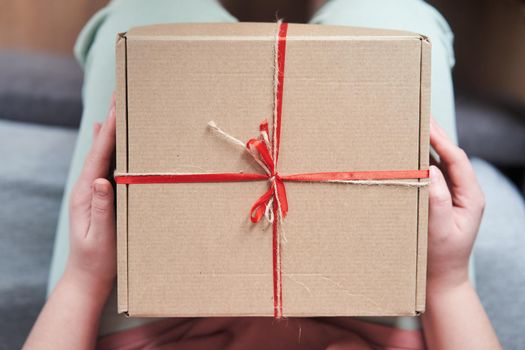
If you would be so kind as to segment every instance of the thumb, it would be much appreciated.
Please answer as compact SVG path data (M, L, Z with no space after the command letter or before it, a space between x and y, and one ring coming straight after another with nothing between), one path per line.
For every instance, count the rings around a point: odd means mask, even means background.
M114 195L111 183L107 179L99 178L93 182L92 191L91 214L90 229L88 234L97 235L107 235L115 230L114 204L113 206L114 199Z
M430 235L442 232L447 232L453 223L452 201L450 192L445 179L442 173L438 167L431 165L430 170L429 205L429 218L428 225Z

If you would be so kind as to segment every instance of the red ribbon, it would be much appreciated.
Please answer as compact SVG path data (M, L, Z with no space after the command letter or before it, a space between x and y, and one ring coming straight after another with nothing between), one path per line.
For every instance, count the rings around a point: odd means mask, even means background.
M287 23L280 23L277 44L277 88L275 94L274 128L273 139L269 140L270 134L267 121L260 123L260 136L249 140L246 145L247 149L262 163L267 170L267 174L237 173L216 173L135 175L131 174L114 176L117 184L193 183L204 182L269 181L270 185L268 190L254 203L250 210L250 218L253 223L257 223L265 216L267 208L271 205L273 220L272 227L273 273L274 317L279 318L283 317L282 293L281 251L278 226L280 220L286 216L288 211L288 204L284 182L288 181L301 182L320 182L397 179L412 179L429 178L429 170L374 171L330 172L307 173L287 175L280 175L277 171L277 163L279 154L284 81Z

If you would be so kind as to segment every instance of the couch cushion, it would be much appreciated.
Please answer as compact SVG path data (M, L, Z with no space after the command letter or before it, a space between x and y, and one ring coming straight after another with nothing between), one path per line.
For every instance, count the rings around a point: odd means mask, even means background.
M460 145L469 155L479 157L487 160L494 164L499 165L519 167L523 168L525 165L525 118L517 111L486 103L479 100L471 99L459 96L456 100L456 105L458 136Z
M0 120L0 201L1 205L0 214L0 349L19 349L28 333L44 301L57 220L70 160L76 139L76 130Z
M0 50L0 118L5 119L71 127L78 127L80 121L82 109L81 97L82 77L82 71L72 56L63 56L30 52Z

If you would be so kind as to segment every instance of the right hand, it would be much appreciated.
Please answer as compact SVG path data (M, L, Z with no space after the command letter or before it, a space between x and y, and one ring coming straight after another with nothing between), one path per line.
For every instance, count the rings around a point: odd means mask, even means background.
M430 142L440 157L441 169L433 165L430 168L429 212L428 271L427 287L429 293L436 291L454 287L469 281L468 272L469 259L479 227L484 207L484 196L478 183L473 169L467 155L449 139L445 131L431 118L430 129Z

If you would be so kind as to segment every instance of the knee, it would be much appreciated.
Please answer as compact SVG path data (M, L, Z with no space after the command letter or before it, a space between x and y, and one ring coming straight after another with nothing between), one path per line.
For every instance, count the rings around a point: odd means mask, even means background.
M444 17L432 6L421 0L400 0L396 1L386 0L331 0L324 5L312 19L312 23L341 25L402 30L419 33L429 37L435 46L440 46L445 50L450 66L454 65L453 40L453 34L450 27Z
M423 34L429 37L434 46L440 45L446 53L447 59L450 67L453 67L455 62L453 45L454 37L452 30L450 26L442 14L435 8L431 5L423 1L413 1L418 3L418 11L417 15L422 19L417 24L413 31Z
M113 51L117 33L127 31L131 27L165 23L210 22L235 22L236 18L226 11L217 0L159 0L146 2L142 0L128 0L124 1L112 1L91 18L81 32L75 47L75 55L82 65L86 64L91 50L98 51Z

